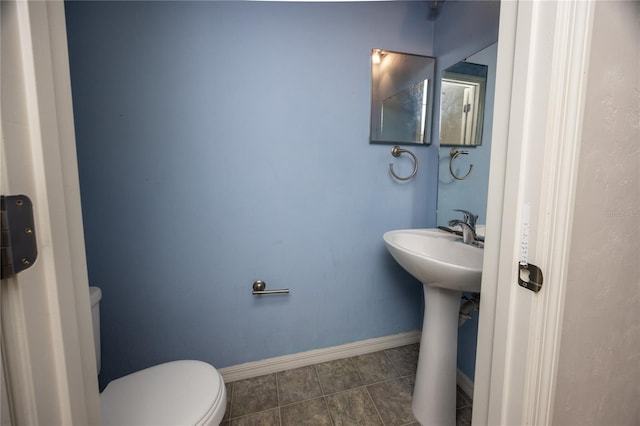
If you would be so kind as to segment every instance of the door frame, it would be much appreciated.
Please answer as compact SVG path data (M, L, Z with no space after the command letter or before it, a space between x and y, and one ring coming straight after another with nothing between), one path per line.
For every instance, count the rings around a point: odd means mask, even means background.
M593 16L594 2L573 0L560 2L505 1L501 3L496 86L487 218L487 240L484 263L474 390L473 425L498 424L542 425L552 423L558 360L576 184ZM525 222L529 223L528 262L542 268L545 283L538 294L518 286L521 230Z
M39 256L32 267L2 281L0 288L0 301L2 321L2 375L7 389L2 406L9 407L9 417L4 411L1 418L14 424L99 424L100 418L96 362L94 349L78 177L64 9L63 1L21 1L3 0L0 13L2 21L2 59L1 162L2 170L0 188L4 195L26 194L32 201Z

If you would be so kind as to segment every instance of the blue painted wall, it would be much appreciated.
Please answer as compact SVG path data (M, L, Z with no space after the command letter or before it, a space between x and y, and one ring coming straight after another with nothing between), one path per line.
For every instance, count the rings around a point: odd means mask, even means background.
M437 180L437 146L414 148L422 165L415 180L399 184L389 174L388 162L394 161L397 173L410 173L411 161L391 158L389 145L369 145L370 51L374 47L433 56L433 27L426 2L327 3L199 2L67 2L66 9L83 212L90 282L102 288L102 385L119 376L164 361L187 358L204 360L220 367L416 329L422 325L422 287L393 261L384 247L381 234L390 229L434 226ZM270 288L290 287L291 295L257 298L250 294L255 279L264 279Z
M497 46L484 50L490 45L497 42L499 21L499 1L448 1L443 4L435 24L434 49L437 59L437 82L441 77L442 71L462 60L469 58L471 62L488 63L495 60ZM462 174L466 173L468 163L475 163L473 174L468 180L460 182L452 182L448 166L450 146L440 148L437 223L445 224L452 218L461 217L459 213L451 212L453 208L468 209L479 215L479 223L484 225L486 218L486 197L488 185L489 162L491 141L491 126L493 117L492 110L486 112L483 133L483 147L466 149L471 153L455 160ZM458 343L458 368L473 381L475 374L475 361L478 321L478 312L472 312L472 318L459 328ZM493 105L493 99L495 80L495 67L489 67L486 105ZM435 108L434 121L434 141L439 141L439 108ZM440 101L440 87L436 89L436 106ZM438 156L436 152L430 151L429 155ZM472 56L482 50L482 55Z

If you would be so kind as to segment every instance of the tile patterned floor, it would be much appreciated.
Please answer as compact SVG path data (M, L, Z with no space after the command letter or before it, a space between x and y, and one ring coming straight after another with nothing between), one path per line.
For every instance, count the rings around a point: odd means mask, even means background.
M380 425L391 426L418 425L412 414L411 401L417 363L419 346L415 344L382 351L289 370L227 384L227 409L221 426L300 426L325 425L329 426L360 425L371 426ZM472 401L458 389L457 410L457 426L466 426L471 424Z

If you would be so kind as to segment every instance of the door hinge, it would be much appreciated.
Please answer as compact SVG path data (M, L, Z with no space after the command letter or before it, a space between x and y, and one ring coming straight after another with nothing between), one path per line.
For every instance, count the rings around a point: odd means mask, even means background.
M1 260L0 279L8 278L32 266L36 260L37 254L36 235L33 216L32 202L26 195L16 195L14 196L0 196L0 211L1 237L0 254Z

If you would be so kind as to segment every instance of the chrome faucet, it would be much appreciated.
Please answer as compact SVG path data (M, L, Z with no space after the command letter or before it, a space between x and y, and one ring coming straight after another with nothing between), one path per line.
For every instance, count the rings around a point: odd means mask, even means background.
M480 241L476 233L476 223L478 216L471 213L471 212L464 210L457 209L453 211L458 211L463 213L463 220L455 219L448 222L449 227L460 226L462 233L463 242L466 244L477 245Z
M475 230L469 224L462 220L452 220L447 224L451 227L458 225L462 228L462 236L464 244L473 244L477 242L477 236Z
M463 213L464 222L470 226L473 230L475 233L476 229L476 222L478 218L478 215L474 215L474 214L466 210L458 209L453 210L456 211Z

